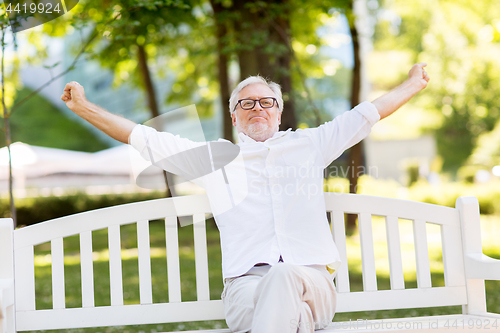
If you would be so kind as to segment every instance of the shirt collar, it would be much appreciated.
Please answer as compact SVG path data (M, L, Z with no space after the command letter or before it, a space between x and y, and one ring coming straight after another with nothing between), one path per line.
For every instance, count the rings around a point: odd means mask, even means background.
M239 133L238 134L238 142L241 143L251 143L258 142L253 139L245 134L241 132ZM267 139L265 142L271 141L284 136L289 133L292 129L290 128L285 131L279 131L275 133L274 134L271 138Z

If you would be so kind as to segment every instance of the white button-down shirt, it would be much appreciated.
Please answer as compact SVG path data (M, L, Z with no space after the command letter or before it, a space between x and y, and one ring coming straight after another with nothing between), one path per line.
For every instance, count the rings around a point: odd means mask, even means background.
M276 264L281 256L285 262L301 265L326 265L333 270L340 266L339 253L334 243L326 216L323 189L323 170L347 149L366 137L380 117L374 105L365 101L353 109L316 128L281 131L264 142L257 142L242 133L238 134L240 151L236 158L224 167L207 175L203 175L194 181L205 188L220 232L222 255L223 278L237 277L245 273L257 263ZM138 124L131 134L130 143L144 158L157 160L207 144L194 142ZM184 175L193 178L193 166L193 162L173 168L169 171L184 170Z

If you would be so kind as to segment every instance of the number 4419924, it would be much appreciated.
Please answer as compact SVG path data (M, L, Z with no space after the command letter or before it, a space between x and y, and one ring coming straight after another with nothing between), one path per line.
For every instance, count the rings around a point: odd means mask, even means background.
M60 7L58 2L55 7L50 3L39 3L38 5L34 3L29 4L29 5L25 3L23 5L17 4L13 9L11 3L9 3L6 8L6 12L10 14L10 13L14 12L19 13L23 12L24 13L51 13L55 12L60 13L61 11Z

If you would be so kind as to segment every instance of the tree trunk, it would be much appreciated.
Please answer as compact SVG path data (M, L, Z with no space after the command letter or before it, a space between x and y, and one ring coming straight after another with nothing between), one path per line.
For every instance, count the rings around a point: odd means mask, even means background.
M360 46L358 32L356 25L353 5L353 1L350 2L350 15L347 15L349 23L353 46L354 64L352 77L351 94L351 107L354 107L360 103L361 83L361 61ZM350 149L348 168L349 187L350 193L356 193L359 175L359 170L361 170L363 159L363 142L361 141ZM347 219L347 229L353 231L356 227L356 223L357 215L352 214L348 214Z
M227 30L226 23L222 17L224 12L224 8L221 3L216 0L211 0L212 8L213 6L216 28L218 61L218 77L220 89L223 123L223 135L224 139L234 142L233 135L233 127L231 118L228 107L230 95L229 90L228 63L229 63L228 55L224 50L226 43L223 41L227 34Z
M152 118L156 118L160 115L157 100L156 95L149 68L147 64L147 54L145 50L143 45L138 45L138 62L141 76L143 80L144 87L146 92L147 99ZM164 170L163 173L165 182L166 190L166 197L170 197L175 196L175 192L173 187L169 186L168 184L173 184L173 175L169 173Z
M278 83L282 86L283 97L286 104L282 116L280 129L296 129L297 123L292 93L291 70L290 70L292 55L289 48L290 42L289 32L290 26L288 11L290 5L287 0L274 0L266 2L268 6L255 12L249 12L248 6L258 2L252 1L234 0L234 10L240 19L235 21L234 25L239 45L238 56L241 81L251 75L259 75ZM273 6L280 9L281 13L271 13ZM284 50L271 53L267 49L278 50ZM280 48L278 45L285 46Z
M281 119L280 130L286 130L291 127L294 131L297 127L297 122L295 110L295 105L293 95L291 72L292 53L290 34L289 35L290 27L289 16L286 14L286 18L282 17L276 19L275 23L274 34L277 41L279 41L286 46L288 51L279 58L279 74L276 76L282 88L283 98L286 103Z
M143 45L138 45L138 61L141 75L143 79L144 88L145 88L148 105L149 109L150 109L152 118L158 117L160 115L158 106L157 101L156 94L151 77L149 68L147 64L147 54L145 50Z

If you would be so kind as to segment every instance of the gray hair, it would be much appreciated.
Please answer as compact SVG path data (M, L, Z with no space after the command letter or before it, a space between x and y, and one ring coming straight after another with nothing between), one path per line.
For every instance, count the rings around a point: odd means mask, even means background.
M241 91L247 86L254 84L263 84L270 88L273 91L278 104L278 107L280 114L283 110L283 101L281 89L280 85L272 81L267 80L261 76L257 75L258 76L250 76L244 80L240 82L237 86L232 92L229 102L229 110L232 115L238 102L238 96Z

